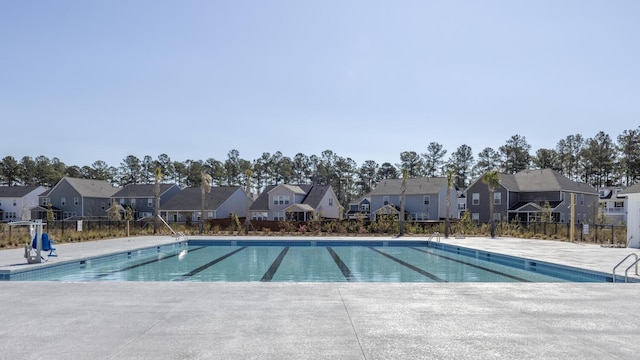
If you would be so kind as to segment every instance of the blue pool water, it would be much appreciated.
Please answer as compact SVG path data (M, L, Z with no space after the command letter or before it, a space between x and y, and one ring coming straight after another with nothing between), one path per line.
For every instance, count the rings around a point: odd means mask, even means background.
M144 249L110 256L73 262L62 266L51 267L12 276L10 280L83 281L189 281L212 282L429 282L611 282L610 276L590 271L438 243L419 241L331 241L327 240L301 241L213 241L191 240L187 243L180 243L162 247Z

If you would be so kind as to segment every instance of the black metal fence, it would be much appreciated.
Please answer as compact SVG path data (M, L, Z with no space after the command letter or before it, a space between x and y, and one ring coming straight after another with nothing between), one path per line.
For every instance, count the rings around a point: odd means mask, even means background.
M335 220L303 222L252 220L248 228L253 233L281 233L285 234L300 233L359 234L392 234L398 231L396 226L381 227L375 222L348 220ZM103 219L85 219L83 220L57 220L46 223L45 231L53 233L60 238L82 239L108 236L121 236L127 234L127 221L114 221ZM543 238L564 240L569 239L571 225L567 223L548 223L542 222L522 223L497 223L497 237L506 237ZM596 224L575 224L573 240L605 244L627 244L626 225ZM240 231L245 230L245 219L241 218L209 219L202 228L204 234L217 234L221 232ZM166 234L172 231L163 224L158 222L156 229L152 218L141 221L130 221L128 225L128 233L132 235L145 235L157 233ZM444 221L431 221L429 222L407 222L407 234L430 234L437 231L444 234ZM462 230L460 223L452 222L450 235L463 234L467 236L485 236L489 234L488 224L471 224ZM199 234L201 226L198 222L169 223L173 229L190 234ZM11 236L12 232L21 232L16 228L12 230L5 227L2 232Z

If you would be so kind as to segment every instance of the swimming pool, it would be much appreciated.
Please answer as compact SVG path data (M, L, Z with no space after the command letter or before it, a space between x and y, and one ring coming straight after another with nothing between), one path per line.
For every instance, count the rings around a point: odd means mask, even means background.
M165 281L236 282L591 282L612 282L611 275L575 268L429 241L414 241L396 240L392 241L296 240L278 240L274 241L256 240L190 240L169 245L135 250L103 257L91 258L14 274L8 280L58 281Z

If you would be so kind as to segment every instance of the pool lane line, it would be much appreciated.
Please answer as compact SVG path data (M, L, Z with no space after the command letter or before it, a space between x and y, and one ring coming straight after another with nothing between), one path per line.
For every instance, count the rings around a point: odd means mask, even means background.
M348 267L342 260L339 256L331 247L327 247L326 249L327 249L334 261L341 271L343 275L349 283L350 282L357 281L354 275L353 275Z
M247 248L248 247L244 246L231 252L224 255L195 269L191 271L188 273L182 275L177 278L173 279L173 281L182 281L204 270L233 255Z
M271 281L273 276L276 272L281 264L289 249L289 247L285 247L280 253L278 256L267 271L263 276L260 281L263 282L269 282Z
M425 253L440 257L444 259L462 264L495 274L522 282L533 282L533 281L516 276L488 268L470 263L461 260L438 254L429 251L411 247L411 249Z
M368 248L398 263L431 279L437 282L449 282L439 277L421 269L415 266L395 257L372 247Z
M177 252L177 253L159 258L152 259L138 264L128 266L124 268L110 271L105 273L97 274L93 278L101 278L109 275L134 269L135 268L158 262L178 256L182 251ZM205 248L205 246L200 247L196 248L187 251L192 252Z

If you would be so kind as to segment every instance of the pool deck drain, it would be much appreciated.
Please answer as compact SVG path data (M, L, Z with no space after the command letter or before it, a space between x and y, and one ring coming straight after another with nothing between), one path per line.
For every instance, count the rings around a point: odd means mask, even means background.
M138 359L147 358L170 359L423 359L474 359L605 358L632 359L640 353L639 328L635 321L640 284L580 283L275 283L96 282L81 283L0 281L0 353L2 358L21 359ZM610 273L614 265L631 252L640 254L639 249L607 248L588 244L505 238L441 239L445 243ZM131 238L57 245L59 257L49 261L59 262L175 242L168 236ZM0 251L0 270L39 265L25 265L21 249Z

